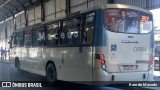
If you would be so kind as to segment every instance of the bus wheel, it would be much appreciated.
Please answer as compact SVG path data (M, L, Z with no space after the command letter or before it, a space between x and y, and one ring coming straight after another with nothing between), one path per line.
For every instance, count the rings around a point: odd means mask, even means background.
M46 69L46 76L47 80L50 84L54 84L57 79L56 71L55 66L51 63L49 64L48 65Z
M18 72L22 71L20 69L20 61L18 60L16 60L16 68Z

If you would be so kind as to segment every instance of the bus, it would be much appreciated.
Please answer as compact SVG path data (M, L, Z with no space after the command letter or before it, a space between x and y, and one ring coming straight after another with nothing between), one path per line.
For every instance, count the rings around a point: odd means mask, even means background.
M153 55L154 43L153 18L151 12L138 7L120 4L107 4L104 6L91 8L91 9L84 10L62 17L57 18L53 20L42 22L35 25L30 26L26 27L21 30L17 30L11 35L10 42L10 52L11 54L10 59L11 65L15 67L18 71L22 70L41 75L46 76L47 80L51 82L55 82L56 80L69 81L73 82L76 81L83 82L88 81L93 83L99 81L153 81L153 69L154 53Z

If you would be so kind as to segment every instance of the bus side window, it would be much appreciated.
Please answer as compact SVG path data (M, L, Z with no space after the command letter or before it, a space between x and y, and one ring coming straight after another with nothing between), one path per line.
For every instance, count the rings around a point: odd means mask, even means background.
M24 33L24 45L28 47L32 46L32 29L30 30L25 30Z
M91 13L87 15L86 14L85 23L84 38L84 45L88 45L92 44L93 40L94 24L94 19L95 13Z
M71 32L72 40L72 45L75 46L79 45L80 43L79 38L79 34L80 24L81 22L79 18L74 18L76 19L72 19L71 26L71 30L70 28Z
M13 36L11 37L10 48L16 47L17 46L16 37L17 36Z
M68 21L63 21L62 25L62 29L60 35L60 41L61 43L59 44L64 45L68 45L67 30L68 32Z
M59 29L59 22L53 22L55 23L48 24L46 28L47 29L46 34L46 43L45 41L46 44L45 45L49 46L53 46L58 45L59 35L58 31Z
M32 44L33 47L40 46L39 43L38 36L39 38L39 31L35 29L33 31Z
M40 30L44 28L45 27L36 27L35 29L34 27L33 33L32 42L32 46L37 47L38 46L42 46L43 45L44 35L44 30Z
M15 36L13 40L13 46L16 47L17 45L17 36Z
M79 34L78 30L79 32L79 26L78 26L80 22L80 19L78 18L74 18L72 19L68 19L70 20L63 21L63 25L62 29L61 34L64 33L64 37L61 36L62 44L62 45L66 45L75 46L79 44L79 37L78 39L79 35L78 32Z
M18 34L16 38L17 40L17 47L22 47L23 45L23 31L19 32L18 33Z

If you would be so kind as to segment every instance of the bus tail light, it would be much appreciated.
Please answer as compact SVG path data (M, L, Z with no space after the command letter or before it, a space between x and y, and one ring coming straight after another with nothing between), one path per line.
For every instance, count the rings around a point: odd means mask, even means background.
M150 64L153 64L154 60L154 56L153 55L150 61Z
M102 53L100 56L100 63L101 65L105 65L106 61L105 63L105 57Z
M152 70L154 61L154 56L152 56L150 61L149 64L149 68L147 69Z
M105 60L100 60L100 64L103 65L105 65L106 61L105 63Z
M104 70L106 70L106 64L105 66L106 63L104 54L100 54L100 60L99 61L101 65L101 68Z

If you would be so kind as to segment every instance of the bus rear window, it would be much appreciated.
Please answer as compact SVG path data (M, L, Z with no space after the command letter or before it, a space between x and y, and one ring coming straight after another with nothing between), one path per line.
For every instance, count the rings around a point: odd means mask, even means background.
M153 27L152 28L153 19L152 21L152 16L151 14L136 10L130 9L123 9L109 8L111 9L106 9L105 12L105 24L108 29L109 30L115 32L130 33L147 33L151 32Z

